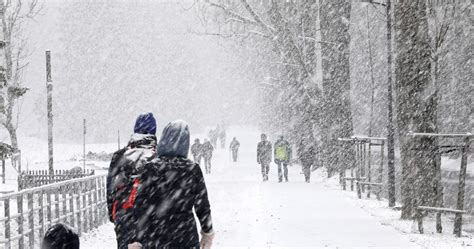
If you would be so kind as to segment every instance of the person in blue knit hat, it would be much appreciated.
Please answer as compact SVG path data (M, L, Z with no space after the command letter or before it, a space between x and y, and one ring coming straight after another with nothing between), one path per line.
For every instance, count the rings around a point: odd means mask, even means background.
M155 135L156 133L156 121L152 113L145 113L139 115L136 120L134 128L134 133L137 134L148 134Z
M115 152L112 158L108 172L107 181L107 205L109 213L109 220L114 223L117 239L118 249L127 248L129 243L136 235L132 233L135 222L132 218L132 211L135 207L134 202L139 184L140 177L140 173L143 169L144 165L156 157L156 147L157 143L156 132L156 121L152 113L142 113L137 118L134 127L134 133L131 138L126 147Z

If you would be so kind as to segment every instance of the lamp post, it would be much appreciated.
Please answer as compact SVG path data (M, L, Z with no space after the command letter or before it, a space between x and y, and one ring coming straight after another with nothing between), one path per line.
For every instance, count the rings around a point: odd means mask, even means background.
M391 0L386 0L386 3L375 2L372 0L362 0L362 2L368 3L385 7L386 15L387 16L386 23L386 30L387 52L387 87L388 117L387 132L388 130L387 139L387 147L388 185L388 191L389 207L394 207L396 202L395 191L395 168L394 164L395 160L394 145L394 133L395 135L393 120L393 104L392 81L392 42L391 44L392 36L392 29L391 6Z

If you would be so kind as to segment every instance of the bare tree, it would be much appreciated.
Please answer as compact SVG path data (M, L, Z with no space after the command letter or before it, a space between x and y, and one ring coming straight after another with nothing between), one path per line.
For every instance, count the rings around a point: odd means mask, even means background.
M313 126L302 128L301 124L308 124L300 114L301 108L308 105L308 102L301 101L300 96L314 98L318 96L319 89L312 79L315 69L315 49L317 41L315 37L316 29L317 5L316 0L299 3L274 1L264 2L242 0L222 2L207 1L207 5L213 8L220 20L215 21L220 25L218 31L212 32L206 34L227 38L233 38L239 41L248 43L251 48L258 46L262 50L270 52L271 56L265 55L269 66L271 69L267 77L272 83L266 82L262 86L272 97L268 98L269 106L274 109L270 118L275 131L295 138L308 135L303 133L312 132ZM315 114L307 112L304 116L311 116ZM308 111L316 108L303 108Z
M22 30L27 20L32 18L39 13L40 7L37 0L31 0L27 1L21 0L0 0L1 33L3 53L3 57L0 62L0 68L2 75L0 86L0 123L6 128L9 133L12 147L14 151L18 150L18 144L16 131L18 126L18 120L20 113L20 109L18 105L18 100L26 93L28 89L22 86L23 74L24 70L28 64L26 61L27 54L26 47L27 39L22 35Z

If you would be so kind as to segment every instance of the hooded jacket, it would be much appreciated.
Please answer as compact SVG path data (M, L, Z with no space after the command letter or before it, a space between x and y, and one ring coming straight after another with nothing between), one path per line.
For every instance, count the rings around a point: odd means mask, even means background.
M69 226L61 223L58 223L53 225L47 230L45 234L41 245L41 249L80 249L80 243L78 234Z
M207 233L212 230L211 211L203 175L200 166L187 158L189 147L189 130L187 124L182 121L176 121L167 125L162 134L158 147L158 157L145 166L142 176L143 183L137 197L137 207L135 220L137 221L136 229L137 241L143 244L145 248L192 248L199 245L199 237L193 212L193 207L199 220L202 231Z
M190 135L188 126L185 122L181 120L177 120L169 123L163 130L162 135L158 144L158 157L162 156L171 157L182 157L187 158L189 150L190 144Z

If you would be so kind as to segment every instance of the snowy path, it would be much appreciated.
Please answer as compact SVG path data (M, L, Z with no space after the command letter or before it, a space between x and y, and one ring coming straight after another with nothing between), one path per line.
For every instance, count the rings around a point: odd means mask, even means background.
M270 170L270 181L265 183L261 182L260 170L255 161L255 151L258 133L235 130L230 136L237 135L241 142L241 161L237 163L230 163L226 150L218 149L214 158L212 175L205 175L210 195L214 225L216 232L215 248L325 248L419 248L413 243L409 242L408 237L403 235L391 227L380 224L378 220L362 209L349 199L344 197L339 190L326 186L325 179L321 176L315 176L311 184L304 183L303 178L297 165L290 167L290 183L277 183L276 169L273 164ZM82 248L115 248L113 226L109 223L98 230L81 238Z

